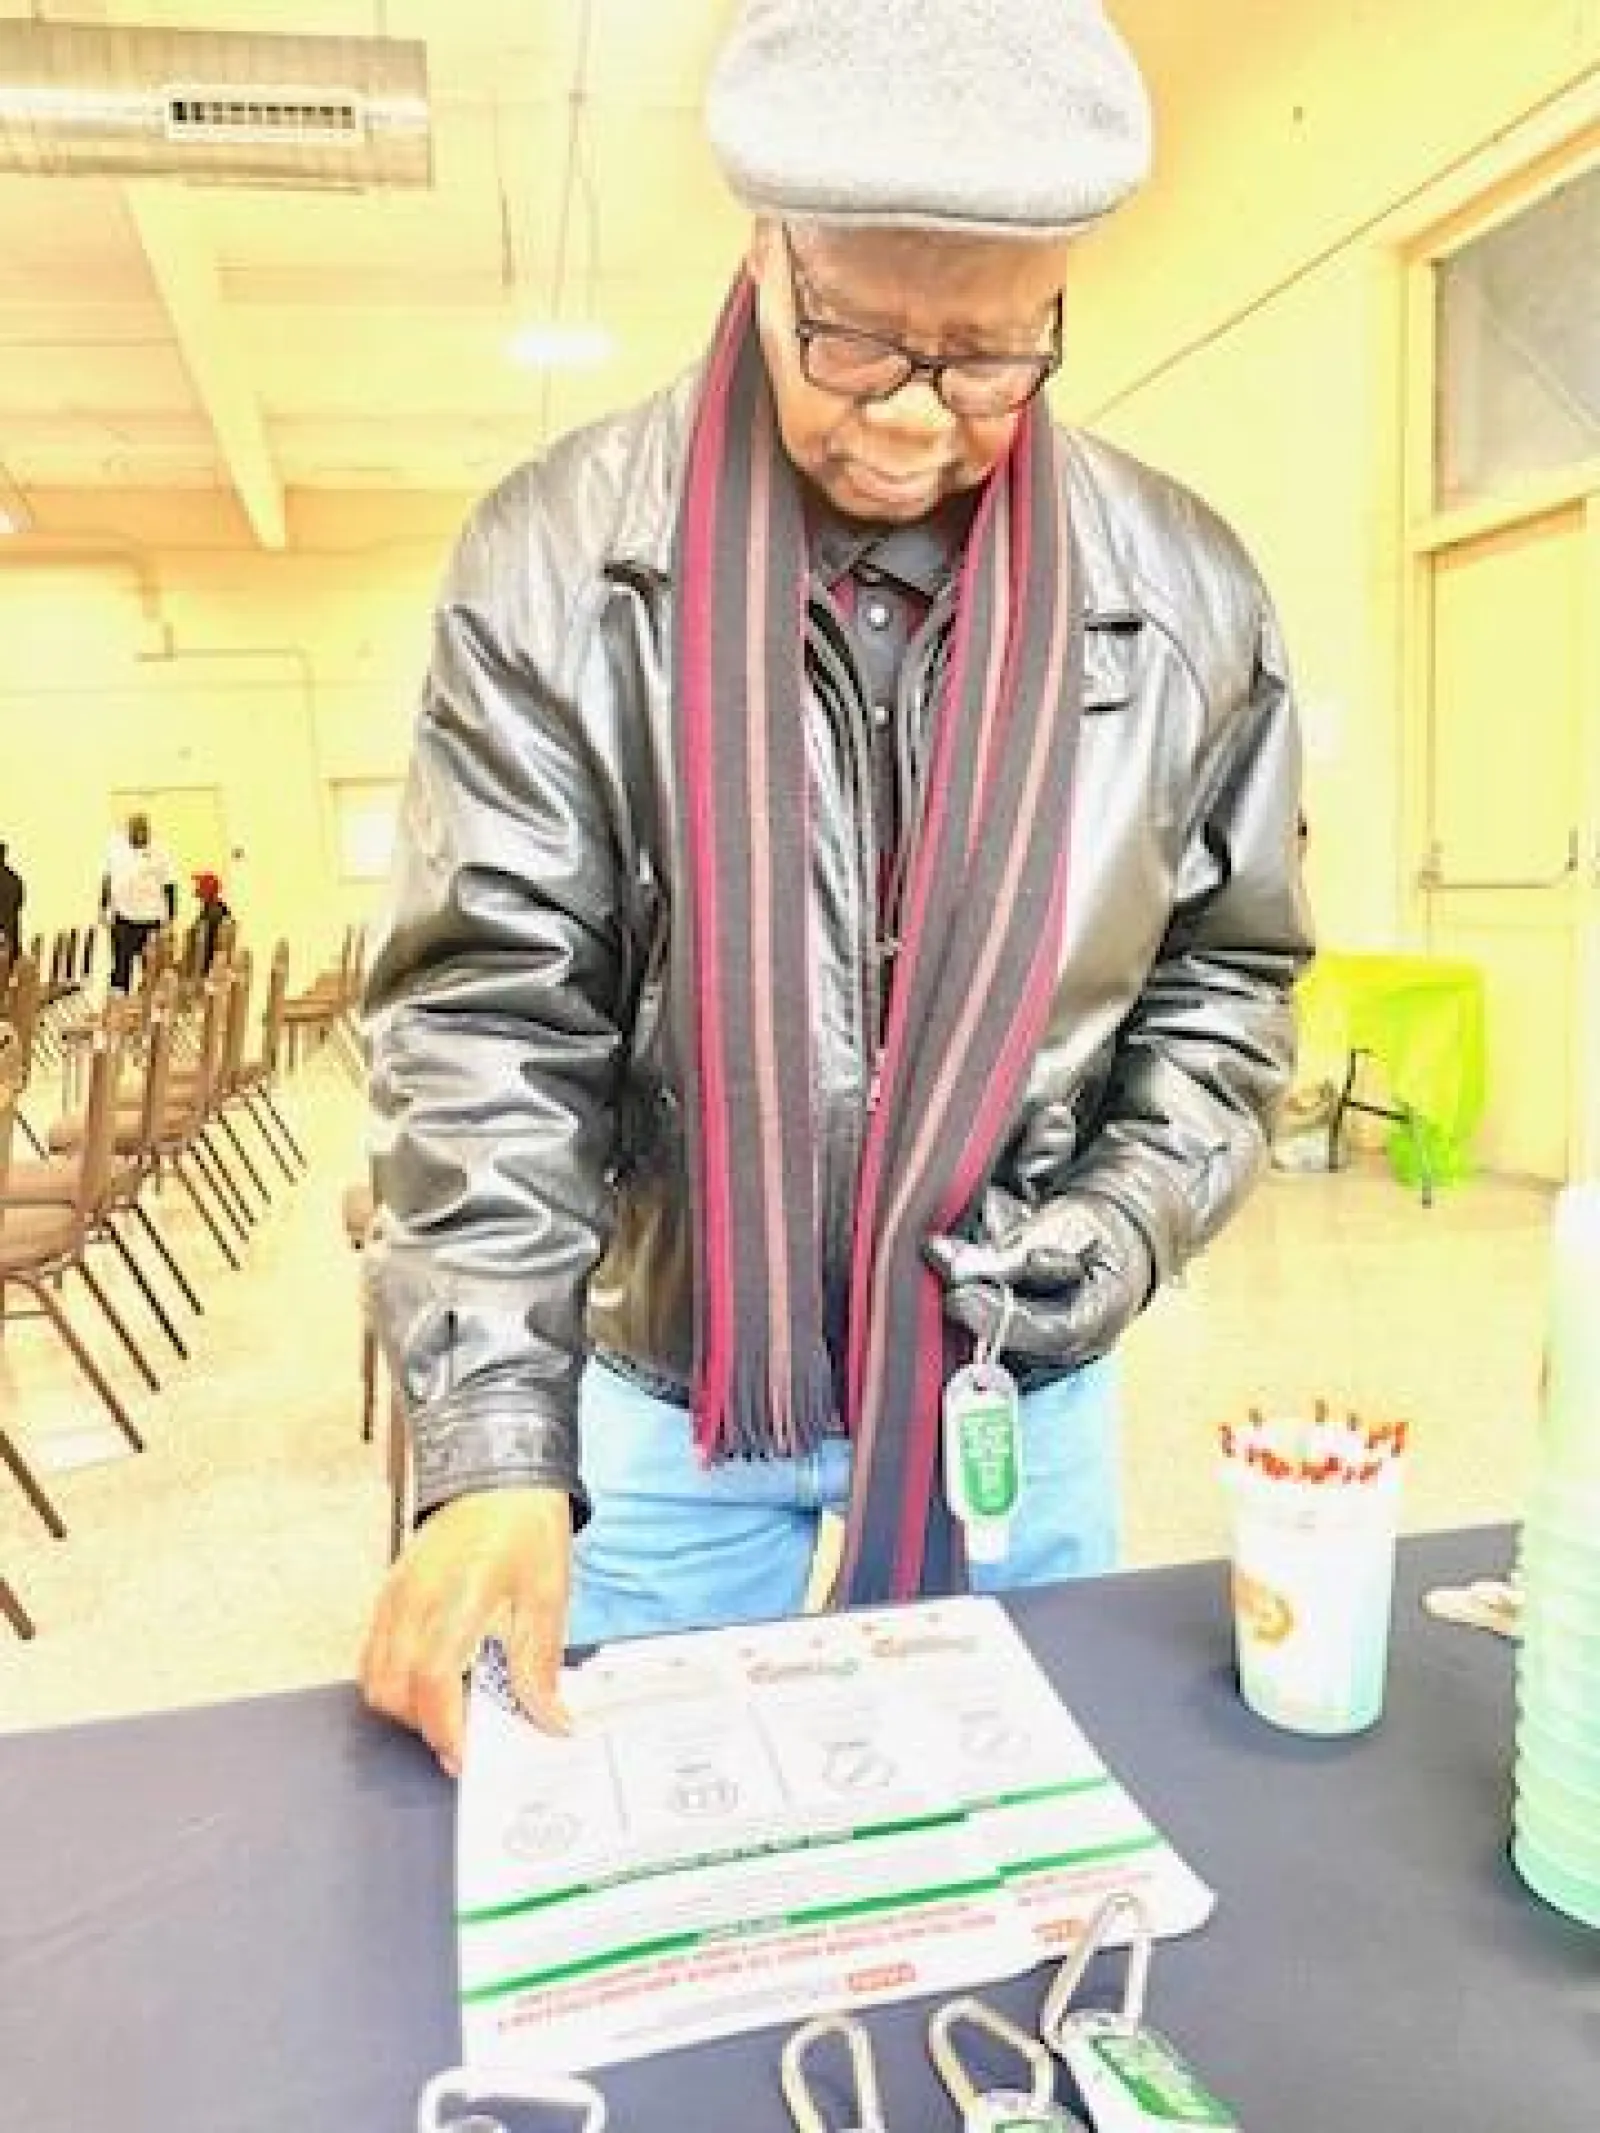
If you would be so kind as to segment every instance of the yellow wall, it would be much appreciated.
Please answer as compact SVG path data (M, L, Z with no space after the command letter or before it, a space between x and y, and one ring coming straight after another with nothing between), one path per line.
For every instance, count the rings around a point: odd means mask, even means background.
M292 500L293 552L271 556L254 547L224 499L127 496L39 499L41 519L65 532L41 550L0 551L0 830L30 885L29 931L81 923L92 915L108 821L108 795L120 789L184 785L219 786L231 851L217 855L232 901L258 947L285 931L294 942L296 974L324 958L346 919L367 912L375 891L339 880L327 781L397 775L402 771L437 575L468 498L303 497Z
M1401 643L1402 272L1387 219L1425 202L1442 175L1464 176L1494 140L1600 67L1600 0L1214 0L1176 12L1170 0L1113 0L1113 12L1150 65L1158 128L1157 174L1149 189L1083 244L1068 303L1068 363L1058 403L1064 412L1193 484L1233 521L1256 555L1282 610L1307 718L1311 888L1325 938L1353 948L1402 944L1415 921L1406 890L1417 855L1406 850Z
M1398 269L1372 226L1600 63L1600 0L1113 0L1115 11L1150 67L1159 120L1158 176L1148 191L1083 246L1069 299L1069 362L1058 405L1202 489L1249 540L1282 607L1308 718L1313 890L1326 937L1352 947L1401 941L1408 926L1398 625L1401 356ZM291 932L301 961L318 957L373 894L336 878L327 780L388 775L401 767L437 571L468 497L291 497L293 553L281 558L254 550L236 507L224 498L38 498L42 522L127 544L121 555L58 556L43 571L0 549L0 826L33 884L35 925L79 921L91 908L111 791L153 783L220 785L237 859L227 869L252 936Z

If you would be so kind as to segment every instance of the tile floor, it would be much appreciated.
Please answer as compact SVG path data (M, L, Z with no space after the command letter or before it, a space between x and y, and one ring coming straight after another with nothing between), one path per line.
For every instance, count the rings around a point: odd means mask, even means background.
M136 1297L127 1301L164 1383L160 1395L145 1394L79 1294L71 1309L127 1396L149 1445L142 1457L116 1456L116 1444L53 1336L35 1320L8 1324L0 1341L0 1416L31 1455L70 1529L66 1542L52 1542L5 1474L0 1473L0 1564L39 1625L30 1645L0 1626L0 1728L52 1723L281 1688L348 1675L385 1557L388 1508L382 1448L358 1437L356 1270L339 1222L339 1191L360 1166L361 1111L354 1090L329 1059L316 1059L284 1096L313 1164L310 1177L278 1198L248 1247L246 1272L227 1272L195 1218L173 1195L169 1228L208 1305L186 1365L165 1354ZM1543 1305L1548 1193L1520 1184L1482 1179L1425 1209L1371 1156L1341 1176L1274 1174L1182 1287L1168 1293L1127 1343L1127 1554L1135 1565L1213 1554L1223 1545L1223 1515L1211 1468L1214 1424L1257 1403L1304 1402L1320 1394L1376 1414L1409 1414L1417 1429L1405 1518L1416 1529L1515 1515L1529 1462Z

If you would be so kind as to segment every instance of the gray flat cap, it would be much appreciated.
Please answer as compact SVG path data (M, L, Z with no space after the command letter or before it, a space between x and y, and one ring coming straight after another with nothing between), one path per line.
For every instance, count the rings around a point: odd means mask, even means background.
M1152 152L1149 102L1137 65L1096 0L746 0L714 68L705 105L708 133L731 190L755 213L1040 238L1064 235L1103 215L1144 180Z

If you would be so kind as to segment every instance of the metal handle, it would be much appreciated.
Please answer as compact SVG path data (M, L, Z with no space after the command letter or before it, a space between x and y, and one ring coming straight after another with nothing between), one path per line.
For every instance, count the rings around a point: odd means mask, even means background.
M1416 877L1418 887L1428 893L1493 892L1519 892L1557 888L1577 875L1580 869L1580 841L1576 828L1569 831L1565 863L1557 873L1543 877L1473 878L1446 878L1443 869L1443 848L1440 840L1433 841Z
M1042 2107L1050 2102L1054 2074L1048 2057L1039 2040L975 1997L962 1996L937 2009L928 2023L929 2051L945 2087L965 2119L970 2119L981 2107L982 2094L963 2063L953 2041L953 2033L958 2026L978 2028L1008 2046L1029 2070L1031 2104Z
M579 2078L560 2075L530 2076L480 2074L464 2068L454 2068L441 2073L427 2083L418 2101L417 2133L448 2133L452 2126L502 2130L501 2120L484 2107L506 2102L528 2102L576 2115L579 2133L604 2133L608 2112L603 2095L591 2084ZM469 2115L446 2117L447 2106Z
M1118 2020L1131 2032L1142 2024L1152 1952L1153 1920L1144 1898L1129 1889L1109 1893L1088 1921L1072 1951L1062 1963L1047 1992L1040 2015L1040 2033L1053 2050L1061 2051L1064 2029L1070 2020L1074 1999L1095 1954L1105 1947L1119 1918L1127 1918L1128 1962Z
M810 2087L806 2063L814 2045L824 2038L838 2038L846 2044L855 2092L852 2120L853 2133L884 2133L883 2109L870 2037L862 2024L849 2015L824 2015L807 2022L787 2039L782 2050L780 2074L782 2090L798 2133L829 2133Z

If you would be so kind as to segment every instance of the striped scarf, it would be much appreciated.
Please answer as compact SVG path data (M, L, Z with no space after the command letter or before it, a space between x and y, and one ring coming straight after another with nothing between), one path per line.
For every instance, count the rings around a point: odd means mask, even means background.
M1070 797L1081 694L1081 628L1064 496L1049 417L1033 405L980 501L965 550L956 613L906 857L900 941L857 1182L845 1355L830 1355L825 1318L812 990L814 912L813 795L806 756L808 542L800 483L783 452L746 280L725 309L701 387L684 478L676 540L676 748L683 866L673 955L683 1021L696 1284L695 1436L704 1458L794 1456L841 1422L853 1440L853 1478L840 1596L859 1602L953 1589L963 1578L958 1536L937 1484L943 1378L959 1359L922 1246L928 1235L955 1230L980 1193L1011 1124L1051 1008L1062 936Z

